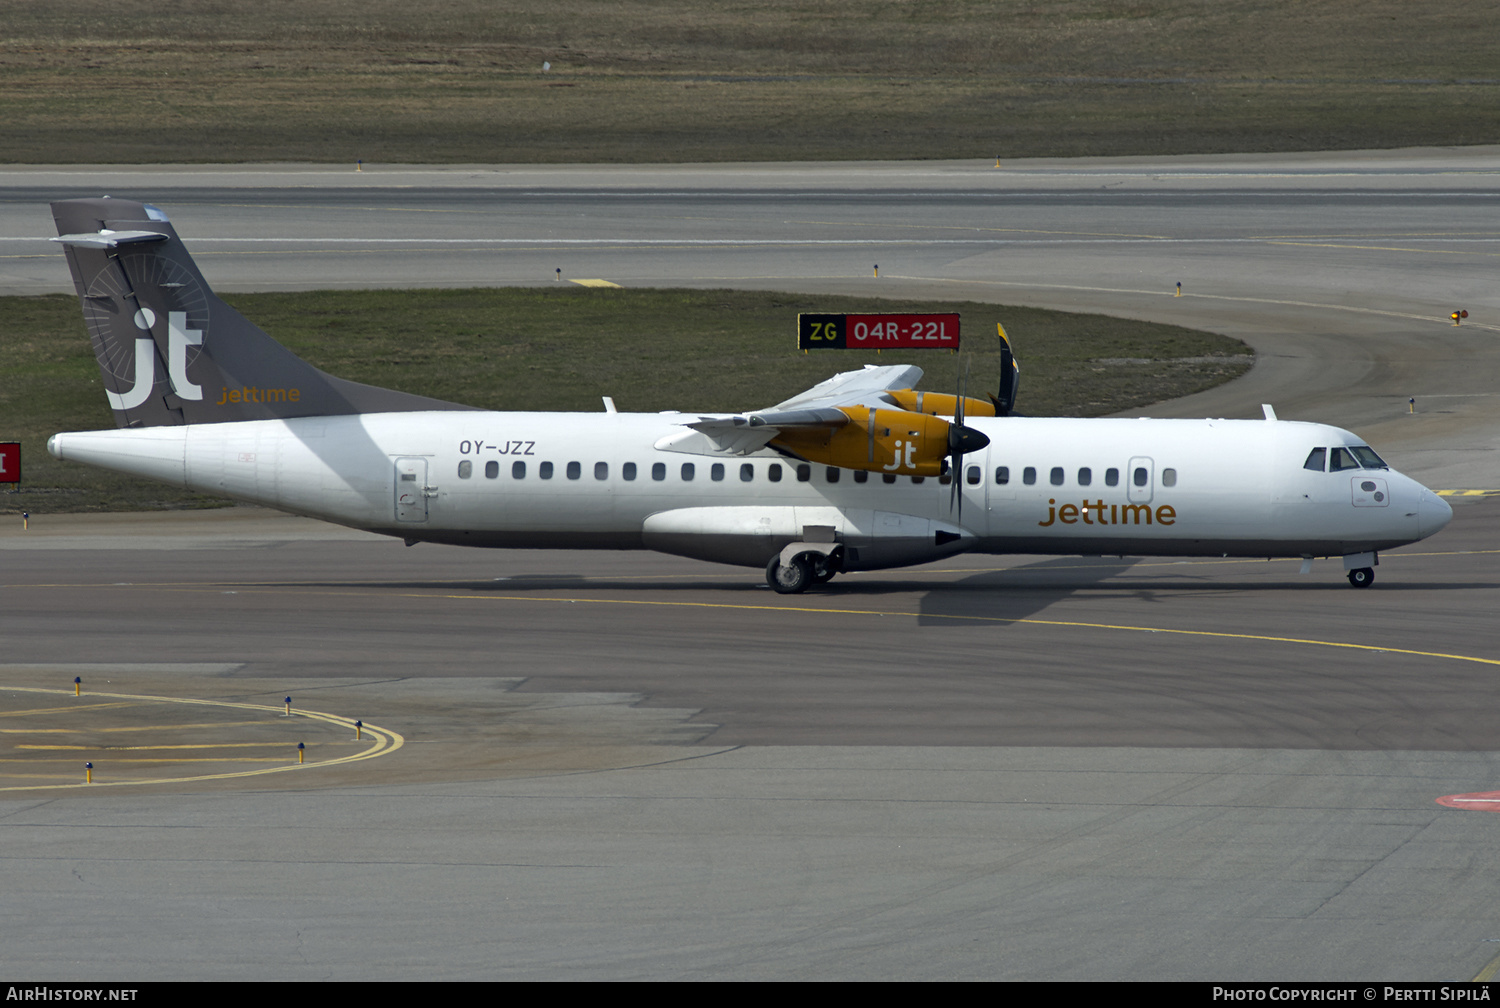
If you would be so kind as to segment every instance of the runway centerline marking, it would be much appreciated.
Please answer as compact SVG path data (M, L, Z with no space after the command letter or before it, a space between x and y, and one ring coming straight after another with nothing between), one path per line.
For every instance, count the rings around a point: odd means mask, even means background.
M1421 314L1343 304L1323 303L1284 299L1184 292L1182 298L1279 305L1293 307L1349 312L1433 323L1452 326L1446 316ZM890 279L961 285L992 286L1119 294L1148 295L1166 297L1174 297L1170 290L1155 289L1113 288L1087 285L958 278L891 274ZM1474 322L1466 323L1472 328L1500 331L1500 326Z
M1015 624L1134 632L1143 632L1324 647L1435 658L1500 666L1500 659L1354 643L1252 634L1087 622L915 612L891 610L869 610L695 602L609 599L553 598L542 599L525 596L439 595L410 597L435 597L459 600L524 601L577 604L638 605L809 613L818 614L943 619L980 623Z

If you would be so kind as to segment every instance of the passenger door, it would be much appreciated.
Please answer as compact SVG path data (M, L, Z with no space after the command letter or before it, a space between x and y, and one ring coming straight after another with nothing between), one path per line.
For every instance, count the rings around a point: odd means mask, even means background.
M396 521L404 523L422 523L428 520L428 498L435 494L435 489L427 484L428 461L424 457L400 457L395 460L394 506Z

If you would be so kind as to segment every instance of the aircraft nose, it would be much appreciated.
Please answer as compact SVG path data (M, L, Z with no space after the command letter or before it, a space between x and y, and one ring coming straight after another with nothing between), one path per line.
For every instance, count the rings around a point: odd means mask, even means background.
M1452 508L1444 499L1432 491L1424 487L1421 492L1418 511L1419 517L1419 534L1425 538L1444 528L1452 518Z

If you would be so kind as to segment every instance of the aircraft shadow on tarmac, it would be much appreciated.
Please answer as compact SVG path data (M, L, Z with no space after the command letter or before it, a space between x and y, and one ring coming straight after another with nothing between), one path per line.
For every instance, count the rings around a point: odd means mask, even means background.
M1130 597L1152 604L1180 594L1224 594L1293 592L1304 598L1308 592L1348 594L1354 590L1332 569L1273 580L1229 578L1222 572L1191 573L1189 569L1156 568L1149 576L1123 578L1147 558L1056 557L996 570L979 571L953 580L934 580L948 574L939 570L905 577L896 571L882 571L863 576L845 577L796 597L775 596L753 575L723 570L706 575L641 577L558 573L526 573L482 579L289 582L281 587L316 587L448 593L502 594L627 592L666 596L734 596L733 605L748 604L747 595L776 607L824 608L841 600L856 608L860 599L873 600L903 595L917 597L921 623L971 619L999 622L1027 619L1081 592L1104 592L1115 598ZM1500 588L1500 581L1406 581L1395 575L1374 585L1373 592L1424 592Z

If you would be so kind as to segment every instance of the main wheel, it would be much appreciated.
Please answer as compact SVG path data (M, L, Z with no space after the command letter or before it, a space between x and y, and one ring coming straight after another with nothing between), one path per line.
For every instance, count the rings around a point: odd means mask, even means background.
M1373 568L1366 567L1350 570L1347 575L1349 581L1352 586L1356 588L1368 588L1373 584L1374 578L1374 573Z
M838 573L838 569L832 557L821 557L811 565L811 575L814 584L822 584L828 582Z
M789 564L783 565L779 557L773 557L767 567L766 575L769 586L779 594L795 594L803 592L813 581L812 567L804 555L793 557Z

